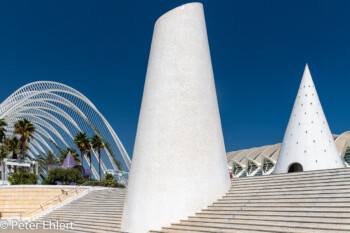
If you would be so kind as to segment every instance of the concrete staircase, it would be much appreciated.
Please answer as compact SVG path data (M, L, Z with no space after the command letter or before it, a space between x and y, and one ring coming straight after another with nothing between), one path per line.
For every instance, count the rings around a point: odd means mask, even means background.
M106 188L104 189L98 189L94 190L80 198L35 220L35 222L40 223L51 220L52 222L59 221L59 223L68 223L73 222L73 232L99 233L106 232L120 232L120 225L124 204L126 189L112 188Z
M175 223L168 227L164 227L161 231L151 231L152 233L201 232L314 232L350 232L350 169L336 169L334 170L327 170L264 176L239 178L232 179L232 184L228 193L216 202L186 220Z

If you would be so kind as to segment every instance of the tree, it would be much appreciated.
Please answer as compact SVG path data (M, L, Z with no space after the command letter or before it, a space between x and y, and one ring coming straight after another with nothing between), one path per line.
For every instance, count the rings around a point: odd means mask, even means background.
M11 137L13 138L8 137L4 139L4 143L3 144L4 150L7 157L12 151L12 159L13 159L17 160L18 158L19 148L18 150L19 145L19 141L17 137ZM14 171L16 174L17 170L17 167L14 167Z
M5 127L7 126L7 124L4 119L0 119L0 143L3 143L5 138L6 138L6 131L7 131Z
M80 132L75 136L74 141L75 145L78 147L81 153L81 166L83 166L83 161L85 153L89 146L90 141L86 134L82 132Z
M104 150L104 146L103 141L98 135L94 135L91 139L91 143L92 147L93 150L97 151L98 155L99 172L100 182L101 180L101 152L103 148Z
M12 159L18 159L19 147L19 141L17 137L11 137L13 138L8 137L4 139L4 149L7 155L9 155L12 151Z
M61 153L59 157L59 161L62 165L67 156L70 151L74 159L75 163L80 164L80 161L79 156L80 156L76 151L76 149L68 147L64 150L59 149L60 153Z
M87 157L89 158L90 166L90 171L92 171L92 165L91 150L91 144L89 143L87 150Z
M61 168L55 168L57 169L50 170L48 175L46 183L47 182L51 184L61 184L59 183L65 184L69 184L74 183L83 178L79 170L78 170L74 168L69 168L65 169Z
M59 165L59 161L56 156L52 151L48 151L43 155L37 155L38 158L35 160L38 162L39 166L40 167L42 171L44 171L48 172L49 165Z
M11 185L15 185L32 184L37 184L38 176L35 174L27 172L22 172L24 173L15 173L11 175L8 179L11 184Z
M0 147L0 163L1 163L3 159L7 157L7 153L6 152L5 147L6 146L2 145Z
M28 144L30 141L30 140L34 138L34 133L36 132L36 128L35 127L28 119L24 118L25 119L19 120L14 124L14 129L13 133L14 135L18 135L20 136L19 140L20 158L21 159L23 160L25 157L26 152L28 149Z

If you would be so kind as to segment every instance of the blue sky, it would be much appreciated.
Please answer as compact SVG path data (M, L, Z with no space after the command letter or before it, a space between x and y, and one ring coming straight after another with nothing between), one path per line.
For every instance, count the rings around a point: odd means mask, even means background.
M317 0L289 1L270 0L224 1L203 1L206 17L208 33L222 123L227 151L281 142L285 130L306 62L308 63L329 124L333 133L341 133L350 129L350 120L348 104L350 80L350 1ZM154 23L161 15L175 7L188 2L171 0L147 1L59 1L0 1L0 102L21 86L33 81L46 80L64 83L80 91L90 99L112 125L131 156L135 137Z

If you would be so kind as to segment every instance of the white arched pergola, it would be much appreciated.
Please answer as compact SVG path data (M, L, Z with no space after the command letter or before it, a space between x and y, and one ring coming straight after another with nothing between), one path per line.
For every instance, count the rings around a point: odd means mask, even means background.
M7 135L11 135L13 131L13 124L20 119L26 118L34 124L37 130L34 140L31 140L28 153L34 159L39 152L52 151L56 150L56 145L62 148L69 147L76 148L73 141L74 136L81 131L86 133L89 137L96 133L108 143L107 147L101 155L101 169L104 174L108 170L119 170L114 158L122 163L123 176L119 179L126 181L128 177L126 175L130 168L131 164L131 160L119 138L111 126L90 100L81 93L74 89L66 85L60 83L47 81L40 81L27 84L20 88L8 97L5 101L0 104L0 118L4 118L8 124L7 131ZM93 175L97 180L100 177L97 171L98 163L98 154L92 151L93 157L91 166ZM86 163L90 166L89 159L85 156Z

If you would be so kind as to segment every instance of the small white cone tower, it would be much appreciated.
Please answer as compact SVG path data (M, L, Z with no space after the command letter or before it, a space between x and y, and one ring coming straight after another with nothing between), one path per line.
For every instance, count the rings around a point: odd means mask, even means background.
M339 168L345 167L337 151L336 146L329 127L316 91L308 66L306 65L305 69L299 89L290 118L284 137L279 156L274 171L275 174L297 171L306 171Z
M122 221L122 231L137 233L144 233L150 230L158 230L162 227L186 218L223 196L228 190L230 186L225 150L211 61L204 15L202 4L198 3L191 3L176 8L162 16L155 25L143 96L139 119L126 200Z

